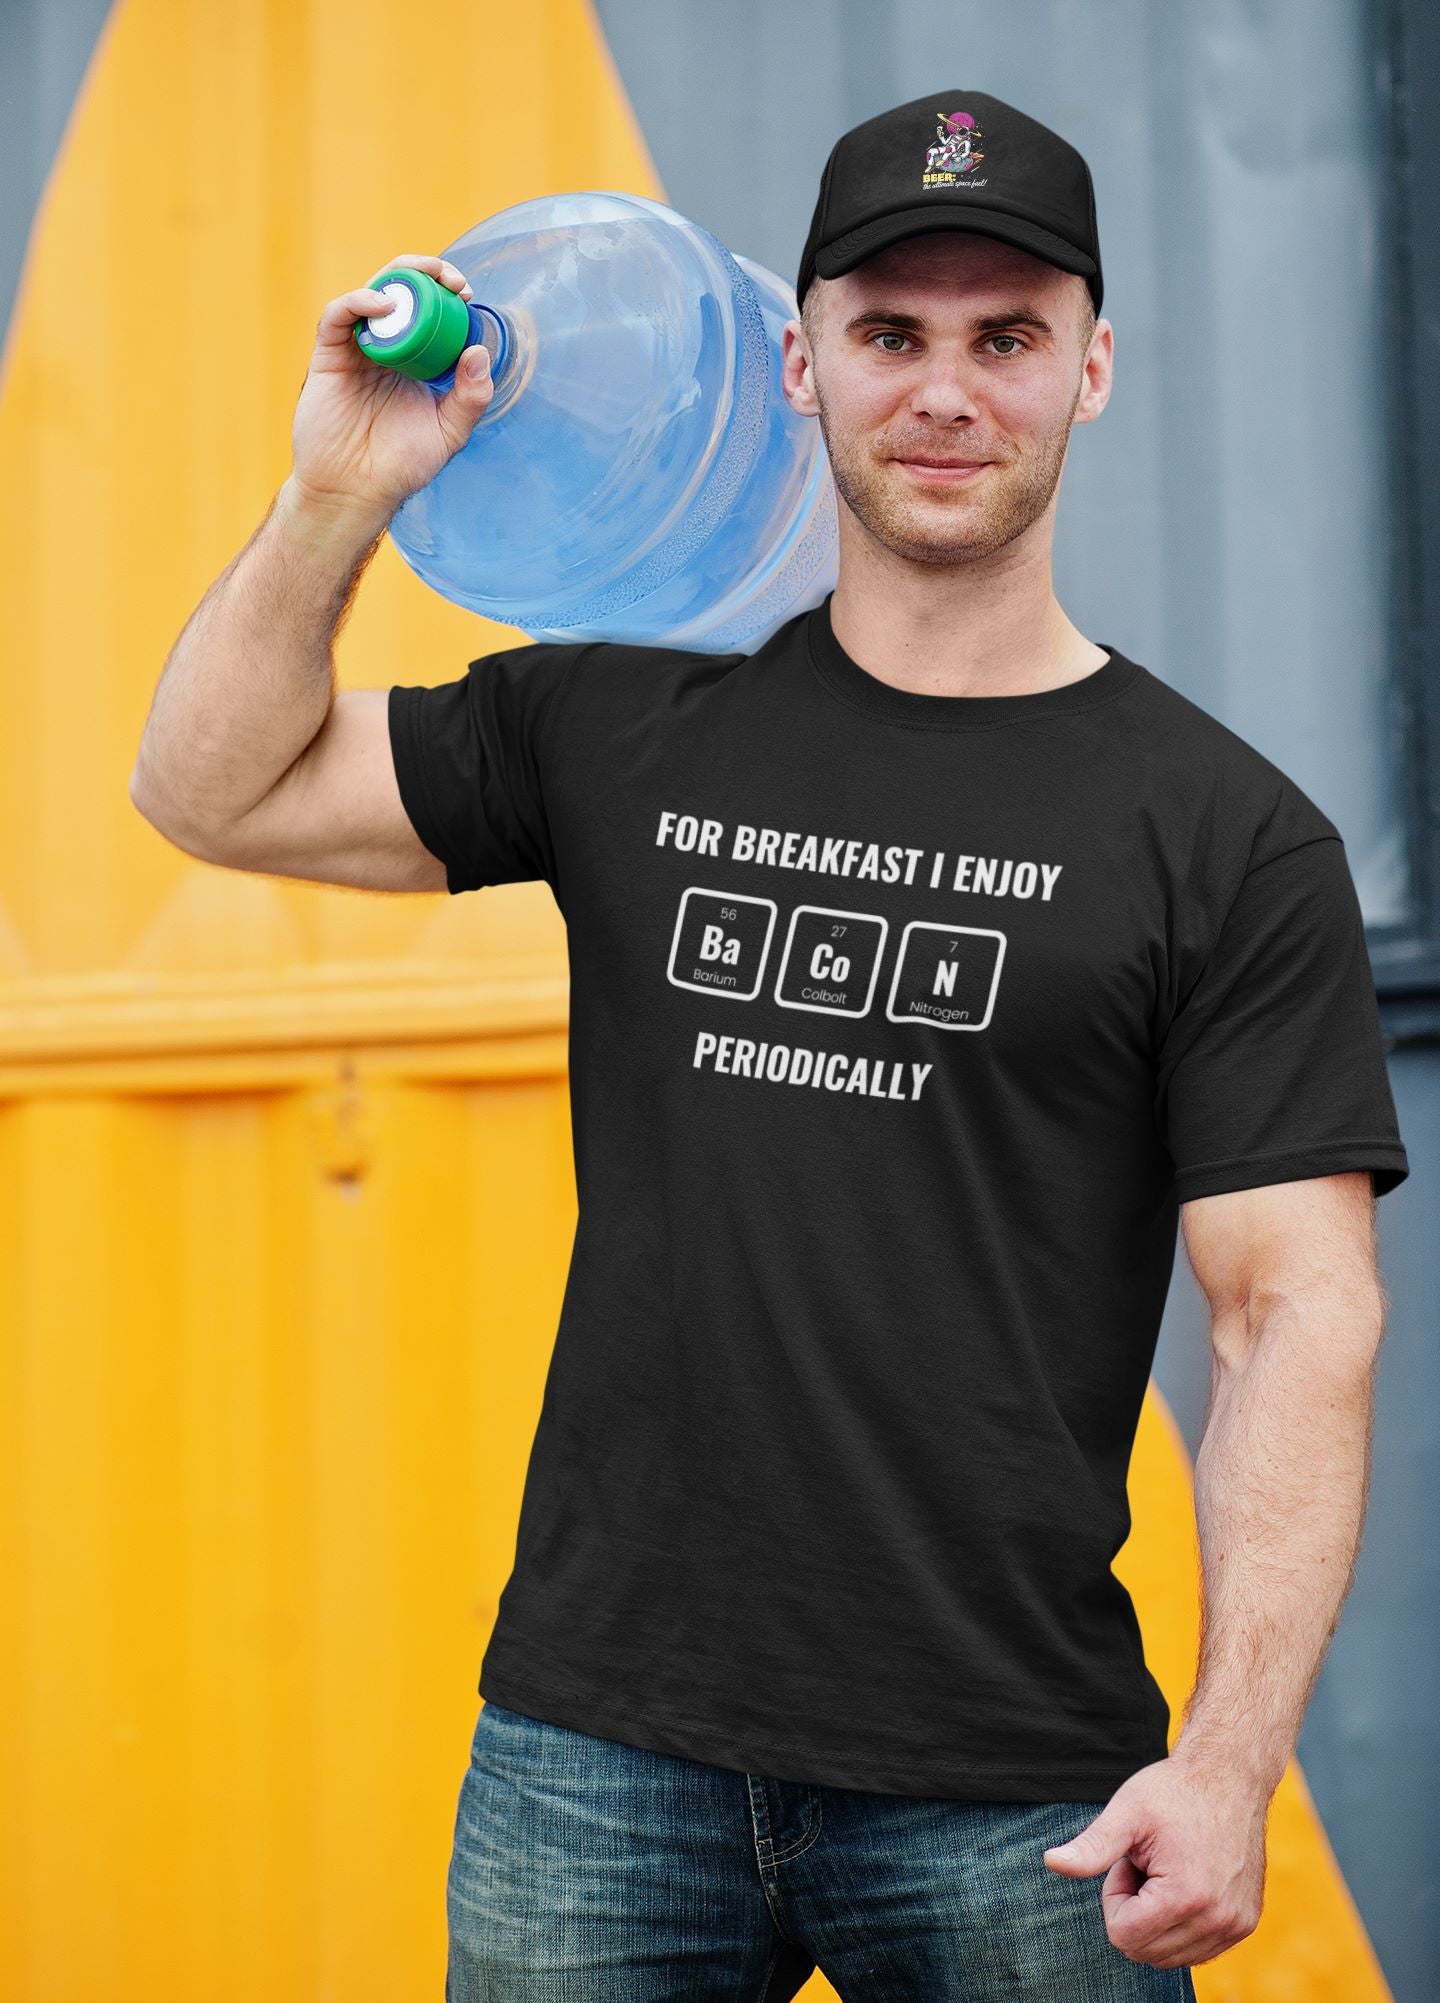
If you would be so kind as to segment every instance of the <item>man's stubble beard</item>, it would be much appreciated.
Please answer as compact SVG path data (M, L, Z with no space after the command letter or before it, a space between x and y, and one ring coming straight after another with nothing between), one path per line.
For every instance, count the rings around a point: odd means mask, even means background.
M992 555L1018 538L1052 503L1063 469L1074 410L1084 384L1080 384L1064 423L1021 458L999 459L974 487L958 487L954 506L943 514L934 503L944 497L942 489L931 489L931 497L907 496L899 484L906 476L888 472L890 461L873 458L866 446L833 436L823 395L816 384L819 421L837 491L863 528L887 550L912 561L941 565L967 563ZM941 448L963 454L966 448L956 434ZM918 527L929 499L929 523L923 531ZM976 457L989 456L977 447Z

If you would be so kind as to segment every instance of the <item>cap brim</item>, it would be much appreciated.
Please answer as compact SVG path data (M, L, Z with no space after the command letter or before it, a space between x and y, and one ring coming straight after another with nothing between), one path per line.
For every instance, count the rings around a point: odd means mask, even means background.
M933 204L909 210L892 212L850 231L815 252L814 270L826 280L845 274L879 251L909 237L944 230L968 230L1011 243L1060 268L1089 279L1097 275L1096 261L1087 253L1036 223L976 203L955 201L942 208Z

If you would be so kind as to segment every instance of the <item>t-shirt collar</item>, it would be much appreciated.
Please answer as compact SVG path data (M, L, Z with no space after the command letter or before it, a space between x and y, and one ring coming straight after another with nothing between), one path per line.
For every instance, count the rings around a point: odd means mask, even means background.
M996 696L959 696L927 694L896 687L860 667L844 650L834 635L830 614L832 593L805 616L807 645L814 670L830 693L855 708L879 718L937 729L975 729L1088 709L1121 693L1139 673L1138 665L1104 643L1108 659L1089 674L1060 687L1028 693Z

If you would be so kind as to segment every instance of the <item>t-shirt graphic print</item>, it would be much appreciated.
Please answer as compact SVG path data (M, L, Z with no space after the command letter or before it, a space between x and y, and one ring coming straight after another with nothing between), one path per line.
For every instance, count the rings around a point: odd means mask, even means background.
M1384 1194L1406 1176L1360 914L1339 832L1292 781L1234 734L1116 649L1078 682L1025 696L945 697L898 689L859 667L836 641L826 600L746 657L594 643L522 645L480 658L458 682L390 690L390 734L403 805L455 894L522 879L547 881L568 924L570 1087L580 1215L523 1501L514 1564L480 1670L480 1695L531 1715L654 1750L801 1781L934 1797L1099 1800L1166 1749L1170 1717L1113 1560L1129 1531L1126 1473L1174 1263L1180 1202L1254 1185L1359 1169Z

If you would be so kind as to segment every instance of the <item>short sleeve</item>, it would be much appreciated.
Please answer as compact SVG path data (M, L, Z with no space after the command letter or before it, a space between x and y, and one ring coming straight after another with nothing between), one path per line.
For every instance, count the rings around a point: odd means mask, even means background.
M1370 1170L1377 1196L1396 1188L1408 1173L1384 1057L1375 990L1359 904L1340 836L1311 838L1253 867L1245 876L1202 968L1168 1024L1159 1056L1157 1118L1173 1162L1179 1200L1353 1170Z
M431 687L398 685L389 688L388 721L393 761L402 804L423 845L444 864L450 894L501 883L543 880L555 887L555 858L544 788L544 746L551 710L580 649L575 646L531 643L476 659L461 679Z

